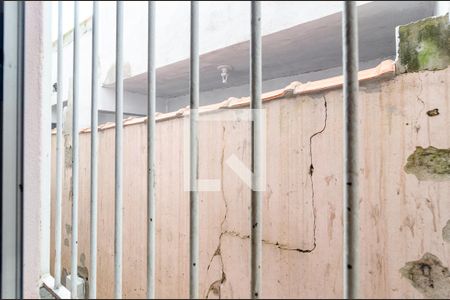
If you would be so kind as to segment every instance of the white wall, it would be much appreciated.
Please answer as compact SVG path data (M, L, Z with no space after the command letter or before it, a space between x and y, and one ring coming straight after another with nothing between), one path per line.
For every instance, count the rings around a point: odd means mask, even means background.
M450 1L436 1L435 15L438 16L444 15L450 12Z
M90 116L89 114L90 110L91 88L91 52L87 49L91 49L92 40L91 35L92 37L90 30L88 33L84 34L80 40L80 65L79 69L81 74L80 79L80 88L79 92L80 106L80 126L90 122ZM57 88L62 89L63 93L63 101L68 101L72 96L73 72L73 42L64 47L63 56L63 86ZM55 46L52 52L52 84L57 82L57 75L56 71L57 65L57 54ZM52 110L56 112L56 93L52 91ZM56 122L56 118L54 118L52 122Z
M92 43L92 31L88 31L80 37L80 71L81 75L80 82L80 121L79 119L80 128L90 127L91 90L91 73L92 55L91 51ZM72 101L73 61L73 43L70 43L64 47L63 56L64 54L63 65L63 101ZM146 95L138 94L124 91L124 112L130 114L145 114L142 108L146 100ZM114 89L101 87L99 91L99 110L115 111L115 104ZM103 58L105 57L106 53L110 54L114 57L116 51L106 51L109 47L104 48L105 55L100 54L100 67L101 79L103 82L108 74ZM53 50L52 61L53 68L52 77L52 84L57 82L57 75L56 71L57 63L57 50L54 46ZM52 110L52 120L56 123L56 109L57 93L52 92L51 96ZM70 116L66 116L67 122L71 122ZM114 72L109 72L109 74L114 74Z

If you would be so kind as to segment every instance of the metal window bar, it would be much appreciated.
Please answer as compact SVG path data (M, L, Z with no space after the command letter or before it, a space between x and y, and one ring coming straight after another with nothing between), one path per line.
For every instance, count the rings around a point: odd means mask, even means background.
M61 249L62 213L62 198L63 182L62 178L63 174L63 115L63 42L63 30L62 26L63 18L63 10L62 1L58 1L58 31L57 54L57 105L56 152L56 192L55 215L55 267L54 265L55 279L54 288L57 289L61 286Z
M357 122L358 66L357 21L356 3L344 1L343 24L344 128L344 298L358 298L358 227L359 223L358 206L358 141ZM261 95L262 70L261 65L261 3L254 0L251 4L251 71L251 109L254 109L252 127L252 173L251 222L251 298L255 299L261 297L262 216L261 212L262 194L256 187L260 186L262 136L261 121L257 111L262 108ZM191 1L190 68L190 287L190 299L198 298L199 219L198 208L198 138L199 72L198 1ZM116 95L115 212L114 272L115 283L114 298L122 298L122 223L123 111L123 2L118 0L116 15ZM148 181L148 238L147 295L149 299L155 297L155 141L155 47L154 43L155 23L154 2L149 0L148 13ZM92 65L91 158L91 257L90 298L96 298L97 210L98 92L98 3L94 0L93 9ZM75 0L74 11L73 97L72 156L72 242L71 265L71 297L77 298L78 193L79 143L78 131L79 97L79 3ZM61 210L62 188L62 137L63 49L62 26L63 13L61 0L58 4L58 59L57 138L57 178L55 239L56 245L55 268L55 289L61 285Z
M252 136L252 156L251 160L252 176L251 207L251 299L259 299L261 295L261 273L262 251L262 213L261 209L263 196L263 192L259 189L261 177L262 159L261 160L262 138L261 119L259 113L262 107L261 92L262 79L261 56L261 3L258 1L251 1L251 43L250 50L251 68L250 72L251 84L251 98L252 120L251 134Z
M116 82L115 87L116 107L115 124L116 122L115 139L115 229L114 252L114 276L115 280L114 293L115 298L118 299L122 298L122 266L123 244L123 228L122 224L123 210L123 1L117 1L116 8Z
M79 5L78 1L74 1L74 41L73 45L74 49L73 56L73 114L72 137L72 218L72 236L71 243L72 241L71 264L71 297L75 300L77 297L77 279L78 235L78 200L79 178L79 137L78 133L79 129L78 119L79 111L79 64L79 42L80 38L79 27Z
M2 151L3 159L2 171L3 175L2 181L1 238L1 270L0 293L1 298L23 298L23 230L22 226L23 218L23 124L24 92L24 50L25 28L25 2L15 1L3 6L4 25L3 30L3 82L4 86L3 93L3 122Z
M97 268L97 221L98 195L97 191L98 177L98 95L99 89L98 68L99 64L98 49L99 30L98 13L99 15L98 1L93 1L92 32L92 58L91 83L92 87L91 94L91 159L90 182L91 189L90 194L91 201L90 206L91 207L90 214L90 265L89 288L89 298L92 299L96 298Z
M359 271L358 256L359 242L358 238L359 222L359 177L358 179L359 166L358 157L359 159L358 147L359 143L358 134L358 42L357 13L355 1L344 2L343 20L342 24L343 36L343 66L344 84L343 88L344 116L344 180L343 195L344 203L343 207L344 225L344 254L343 258L344 298L349 299L358 298L358 287Z
M199 277L198 273L199 251L199 206L198 183L198 118L199 96L199 35L198 37L199 27L198 12L199 10L197 1L191 1L190 32L190 290L190 299L199 299Z
M156 222L155 218L156 210L156 201L155 178L156 177L155 162L156 152L155 154L156 126L155 114L156 106L156 101L155 60L155 5L154 1L148 1L148 71L148 108L147 125L148 133L147 138L148 172L147 193L148 209L147 224L148 228L147 247L147 299L155 299L155 230Z

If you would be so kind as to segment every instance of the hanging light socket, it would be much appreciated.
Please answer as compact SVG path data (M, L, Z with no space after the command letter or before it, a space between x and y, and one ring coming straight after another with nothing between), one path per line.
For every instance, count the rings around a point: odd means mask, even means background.
M225 84L226 84L229 76L229 74L232 69L233 68L229 65L221 65L216 68L221 72L220 74L222 79L222 83Z

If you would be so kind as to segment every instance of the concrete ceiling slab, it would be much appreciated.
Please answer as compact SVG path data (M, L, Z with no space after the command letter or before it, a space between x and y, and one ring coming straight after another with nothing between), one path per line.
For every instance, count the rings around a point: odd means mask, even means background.
M342 55L341 42L341 14L337 13L332 15L277 32L263 37L263 80L315 72L341 66ZM361 62L373 61L395 57L395 26L406 24L433 15L435 3L426 1L376 1L358 7L359 25L359 45ZM200 59L200 90L204 91L247 84L249 80L249 41L237 44L202 55ZM189 60L185 60L159 68L157 72L157 97L170 98L187 94L189 90ZM124 87L128 91L147 94L147 74L143 73L125 80ZM217 66L225 64L231 65L233 69L225 86L222 82Z

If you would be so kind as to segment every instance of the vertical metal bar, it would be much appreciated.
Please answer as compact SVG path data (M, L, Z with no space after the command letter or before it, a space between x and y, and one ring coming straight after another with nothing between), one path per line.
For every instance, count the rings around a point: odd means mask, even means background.
M359 181L358 174L359 170L358 135L358 43L357 16L356 5L354 1L345 1L344 6L342 27L343 31L343 60L344 82L343 91L344 113L344 181L343 193L344 203L343 207L344 225L344 253L343 262L344 284L344 298L349 299L358 298L358 283L359 277L358 256L359 244L358 240L359 218Z
M25 28L25 3L18 1L4 5L3 42L3 82L4 86L3 93L3 131L1 144L2 152L2 181L1 236L1 271L0 290L1 298L23 298L23 292L23 202L23 125L24 103L24 50Z
M62 1L58 1L58 31L57 54L57 127L56 136L57 140L56 149L56 194L55 217L55 267L54 265L55 284L54 288L57 289L61 286L61 250L62 210L61 208L62 204L62 194L63 182L62 178L63 174L63 116L63 30L62 26L63 18L63 12Z
M156 136L155 132L156 128L155 113L155 107L156 103L155 98L156 83L155 78L155 5L154 1L149 1L148 6L148 117L147 121L148 131L147 142L148 174L148 181L147 185L148 191L148 214L148 224L147 267L147 299L155 299L155 229L156 225L155 214L156 207L155 174L155 144Z
M18 3L18 21L17 25L18 29L17 38L18 41L17 46L17 86L16 127L16 132L17 136L16 141L16 151L17 151L15 159L16 183L15 187L16 191L15 203L16 215L16 230L15 234L16 252L15 258L16 268L15 278L16 282L16 296L22 299L23 291L23 283L24 279L23 272L24 268L23 264L24 260L23 254L24 238L24 227L23 223L24 219L24 202L23 195L24 173L24 168L23 164L24 158L24 125L25 87L25 46L26 8L25 3Z
M90 299L96 299L97 268L97 206L98 208L97 199L98 195L97 191L98 177L98 114L98 92L99 88L98 75L98 46L99 34L98 29L99 25L98 18L99 11L98 6L98 1L93 1L93 15L92 20L93 24L92 31L92 67L91 86L92 90L91 101L91 162L90 179L91 191L90 230L90 259L89 294Z
M199 35L198 37L199 27L198 12L199 10L197 1L191 1L190 36L190 299L199 299L199 278L198 274L199 250L199 214L198 175L198 118L199 96Z
M123 1L117 1L116 9L116 83L115 88L116 106L115 123L116 121L115 142L115 221L114 266L115 281L114 292L115 298L118 299L122 298L122 270L123 230L122 226L123 206L123 120Z
M78 133L79 129L78 121L79 109L79 64L80 66L79 56L79 1L74 1L74 32L73 45L74 49L73 64L73 114L72 137L72 218L72 238L71 242L72 246L71 261L71 297L76 300L77 297L77 274L78 240L78 200L79 178L79 137Z
M23 253L24 239L24 195L23 191L24 177L24 126L25 122L24 118L25 94L25 52L26 2L18 3L17 44L17 83L16 130L16 155L15 160L16 182L15 188L16 190L16 231L15 236L16 250L17 252L15 257L16 269L15 279L16 283L16 295L19 299L23 297L24 267L23 265L24 261Z
M251 299L257 299L261 297L261 273L262 251L262 213L261 209L263 192L259 189L260 186L262 166L262 122L260 115L260 109L262 109L261 90L262 81L261 54L261 3L258 1L251 1L251 45L250 49L251 53L251 69L250 73L251 81L251 96L252 122L251 132L252 136L252 181L251 204Z

